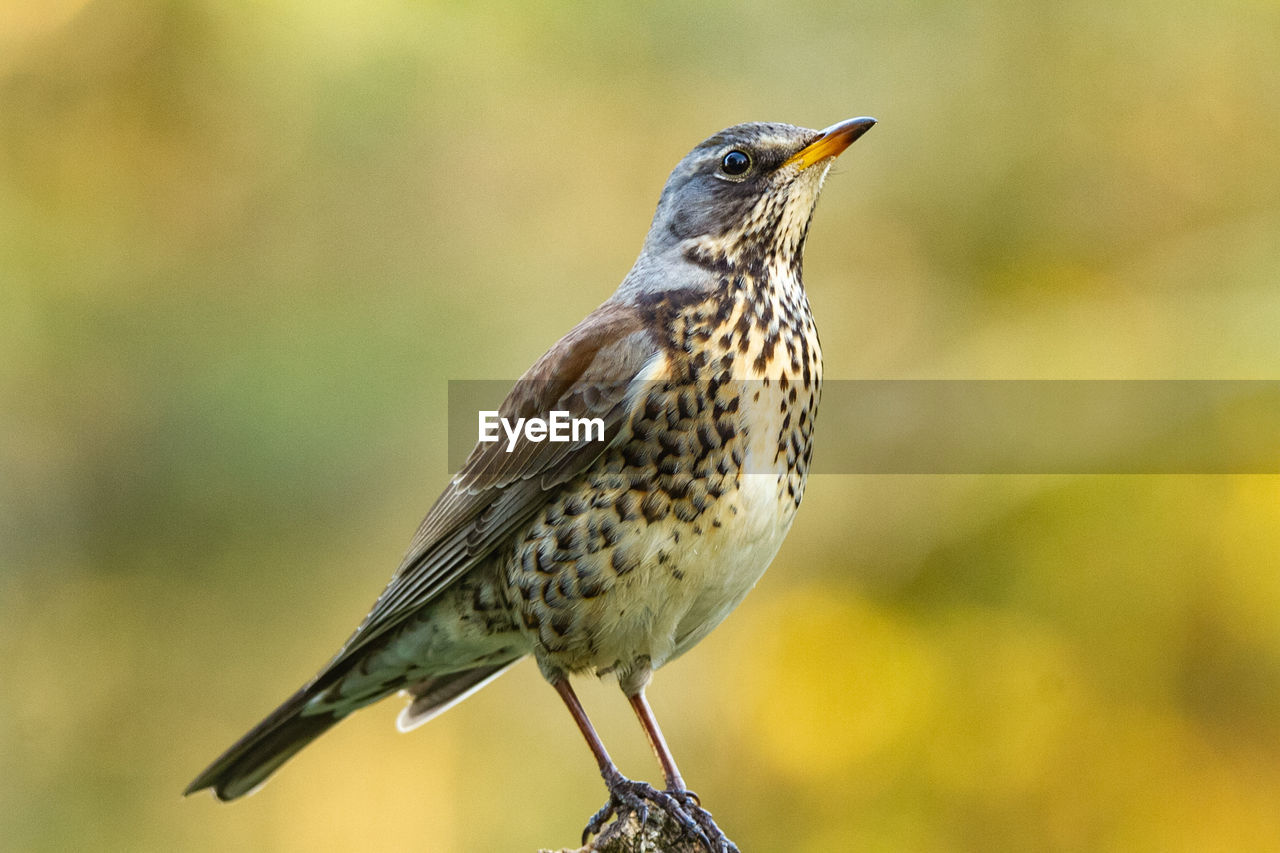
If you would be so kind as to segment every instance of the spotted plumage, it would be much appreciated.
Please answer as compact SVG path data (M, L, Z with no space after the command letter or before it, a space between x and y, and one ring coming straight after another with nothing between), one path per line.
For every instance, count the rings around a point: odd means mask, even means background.
M594 752L617 809L644 800L670 811L689 831L720 850L731 848L686 790L643 696L653 671L696 644L740 602L773 559L801 503L809 465L822 376L821 346L800 276L802 253L813 209L831 160L873 123L857 118L820 132L779 124L745 124L727 129L705 141L679 163L666 184L640 257L615 294L550 349L521 379L501 407L503 417L545 416L554 409L601 419L606 434L567 442L522 442L509 452L503 444L479 444L419 527L400 568L359 628L322 672L202 773L187 791L210 787L224 800L246 794L304 745L351 712L400 689L411 697L399 723L407 729L441 712L529 654L572 711ZM569 688L569 675L590 671L616 674L663 766L667 793L625 779L616 771Z
M766 567L799 506L807 474L821 378L820 349L809 306L796 273L787 268L785 277L760 278L786 250L787 232L774 229L774 240L758 243L759 253L712 260L725 273L723 285L700 301L682 304L664 298L644 304L646 326L657 331L660 369L634 391L637 402L614 443L589 470L565 485L515 542L505 575L511 604L549 679L580 671L616 672L624 690L640 690L653 670L688 648L740 601ZM744 493L744 480L750 493L772 485L772 501ZM583 501L595 511L576 515L567 510ZM651 599L663 603L657 614Z

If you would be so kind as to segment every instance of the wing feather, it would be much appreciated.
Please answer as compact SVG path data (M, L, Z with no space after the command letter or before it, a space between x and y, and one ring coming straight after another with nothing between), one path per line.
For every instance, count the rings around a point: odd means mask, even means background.
M637 380L654 378L663 363L659 349L645 330L635 309L606 301L546 353L518 380L499 410L502 417L546 417L551 410L569 411L573 417L601 418L605 426L603 439L568 442L521 442L509 453L505 442L479 443L421 523L401 564L373 608L326 671L346 660L376 637L397 626L502 543L543 506L553 490L582 472L617 438L630 416Z

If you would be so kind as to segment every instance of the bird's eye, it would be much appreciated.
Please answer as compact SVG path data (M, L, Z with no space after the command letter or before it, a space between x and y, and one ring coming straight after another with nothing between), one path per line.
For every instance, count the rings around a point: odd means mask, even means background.
M738 150L733 150L724 155L721 164L721 170L724 174L732 176L740 176L749 170L752 162L750 156L745 152Z

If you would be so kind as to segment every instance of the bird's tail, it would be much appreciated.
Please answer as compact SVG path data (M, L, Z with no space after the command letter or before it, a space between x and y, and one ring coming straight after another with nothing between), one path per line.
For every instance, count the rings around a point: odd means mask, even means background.
M210 787L219 800L228 801L252 792L287 760L346 716L347 711L330 708L311 713L307 712L308 701L314 696L309 686L295 694L228 749L196 778L184 792L185 796Z
M220 756L189 785L184 794L188 795L210 787L220 800L228 801L252 792L291 757L353 711L395 692L404 682L381 685L375 690L351 696L337 708L332 701L313 701L322 696L335 681L334 673L327 671L309 685L297 692ZM519 659L518 655L509 660L433 677L412 685L407 689L414 702L401 714L400 729L406 730L424 722L464 699L499 675Z

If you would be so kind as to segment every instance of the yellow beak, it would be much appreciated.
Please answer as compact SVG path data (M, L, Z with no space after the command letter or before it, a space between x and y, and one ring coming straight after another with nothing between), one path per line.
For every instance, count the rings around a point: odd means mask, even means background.
M876 120L869 117L859 117L846 120L826 128L818 137L784 162L783 167L795 164L802 170L828 158L837 156L875 124Z

